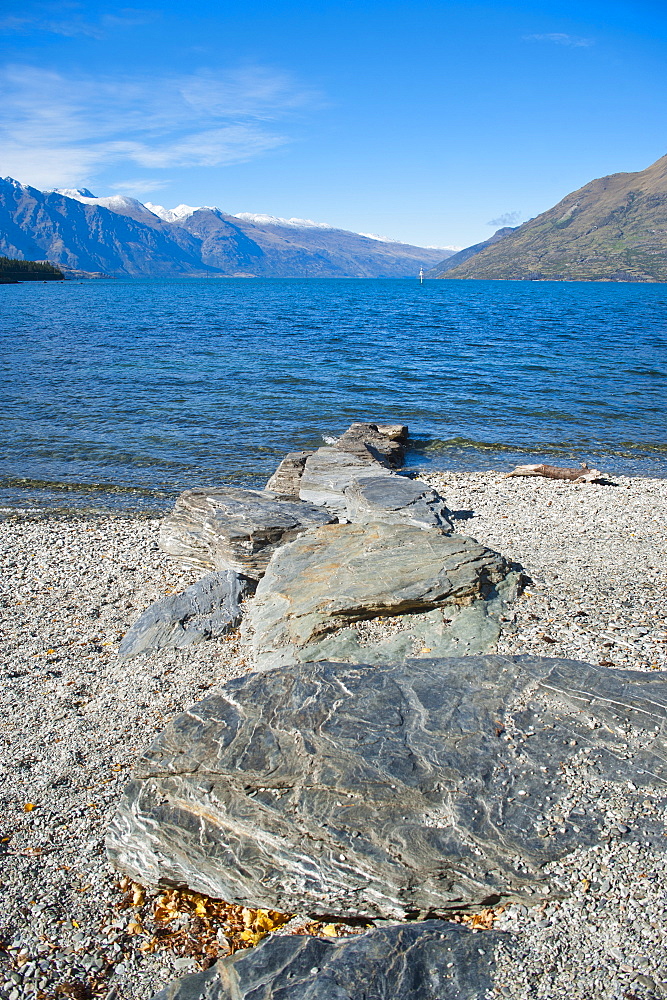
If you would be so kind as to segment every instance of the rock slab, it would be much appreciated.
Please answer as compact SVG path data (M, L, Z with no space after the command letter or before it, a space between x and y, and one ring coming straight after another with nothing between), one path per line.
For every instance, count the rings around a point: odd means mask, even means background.
M256 580L261 577L272 554L281 545L313 527L329 523L335 518L327 511L303 502L277 499L273 494L228 486L212 489L190 490L180 496L173 511L161 524L159 540L160 547L186 564L205 569L223 570L232 569Z
M611 670L572 660L492 655L410 660L392 665L307 663L236 679L171 722L141 758L109 830L108 849L111 862L142 884L183 886L231 902L287 912L403 919L419 912L438 914L467 905L477 907L508 898L539 898L546 879L542 866L579 848L626 836L633 841L649 838L655 850L667 850L663 817L667 802L667 677L660 673ZM606 806L612 793L628 815L624 831L610 830ZM577 790L583 775L586 782L583 799Z
M511 568L502 556L464 536L449 535L404 524L369 523L364 525L334 524L321 527L283 546L272 558L246 621L257 669L268 669L296 660L298 651L328 634L359 620L428 610L448 605L455 606L482 598L507 576ZM300 658L317 658L304 652Z
M404 425L381 425L370 423L357 422L351 425L345 433L336 441L335 446L339 450L364 456L368 453L377 461L384 465L395 468L403 465L408 439L408 427Z
M314 451L299 451L289 453L284 457L275 473L271 477L267 483L265 488L267 492L271 492L282 498L293 498L298 501L301 479L307 459Z
M164 648L182 648L209 638L220 636L238 626L241 619L240 601L250 590L250 581L232 570L209 574L181 593L165 597L151 605L130 628L120 643L118 654L121 659L129 659L142 653L154 651Z
M178 980L155 996L154 1000L313 1000L359 1000L366 998L393 1000L483 1000L493 987L494 971L493 950L500 941L511 947L512 935L490 931L481 936L458 925L432 920L423 922L371 930L363 935L332 940L305 936L270 936L254 948L220 960L210 970Z

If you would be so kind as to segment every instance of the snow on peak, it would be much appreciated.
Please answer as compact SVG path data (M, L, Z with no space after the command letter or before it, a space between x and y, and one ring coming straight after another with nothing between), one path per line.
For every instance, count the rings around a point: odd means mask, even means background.
M55 192L84 204L100 206L121 215L153 215L139 200L123 195L115 195L107 197L97 198L85 189L55 189Z
M96 200L94 195L88 188L81 188L79 189L54 189L54 193L60 194L75 200L91 199Z
M233 217L253 223L283 226L289 226L297 228L306 228L331 229L336 228L324 223L320 223L307 219L293 218L287 219L264 214L248 213L236 213Z
M371 233L359 233L359 235L372 240L385 243L401 243L401 241L392 238Z
M144 205L150 211L164 221L171 222L176 222L181 221L189 217L199 210L200 207L208 207L206 206L199 206L195 207L181 204L172 209L167 209L163 206L148 202Z

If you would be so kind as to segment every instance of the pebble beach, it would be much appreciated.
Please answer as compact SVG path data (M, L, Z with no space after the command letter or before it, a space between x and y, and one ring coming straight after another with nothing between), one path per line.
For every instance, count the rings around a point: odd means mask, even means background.
M119 641L138 615L159 597L182 590L203 575L170 561L157 547L159 520L153 517L14 513L0 521L2 632L2 814L0 832L0 1000L104 997L108 1000L147 1000L170 980L201 967L196 935L210 932L210 920L183 911L169 926L178 931L156 944L153 921L159 894L128 883L108 864L104 851L104 834L138 753L174 715L250 667L237 633L181 650L165 650L121 663L116 654ZM614 477L605 483L580 484L540 479L506 479L496 472L428 474L421 477L445 496L457 532L469 535L517 563L526 578L522 595L505 611L499 653L570 657L616 669L667 670L667 479ZM496 951L496 996L641 1000L667 995L667 863L648 842L632 841L632 817L608 794L609 835L603 844L575 853L551 868L549 902L513 904L478 921L519 935ZM563 777L570 787L570 823L593 792L574 772Z

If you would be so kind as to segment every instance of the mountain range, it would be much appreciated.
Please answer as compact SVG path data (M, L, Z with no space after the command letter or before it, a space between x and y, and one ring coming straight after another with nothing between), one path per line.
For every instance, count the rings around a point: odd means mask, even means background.
M214 207L179 206L172 210L124 196L96 198L88 189L41 191L10 178L0 179L0 253L12 258L31 260L45 259L72 272L92 272L125 277L193 277L222 276L267 277L410 277L439 263L454 252L443 248L423 248L339 229L309 220L277 218L247 213L232 216Z
M453 255L431 271L428 276L451 279L562 280L667 282L667 155L641 172L613 174L593 181L562 199L557 205L516 228L500 230L489 240Z

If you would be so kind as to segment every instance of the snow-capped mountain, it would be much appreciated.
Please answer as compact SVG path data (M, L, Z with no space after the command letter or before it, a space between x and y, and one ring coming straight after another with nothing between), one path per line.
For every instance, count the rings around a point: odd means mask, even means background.
M338 229L325 224L297 218L285 219L253 213L227 214L217 208L180 205L172 209L120 195L99 198L87 189L62 189L43 192L8 177L0 181L0 254L22 259L46 259L75 269L134 277L203 276L311 277L414 277L421 267L428 268L440 263L448 253L438 248L422 248Z

